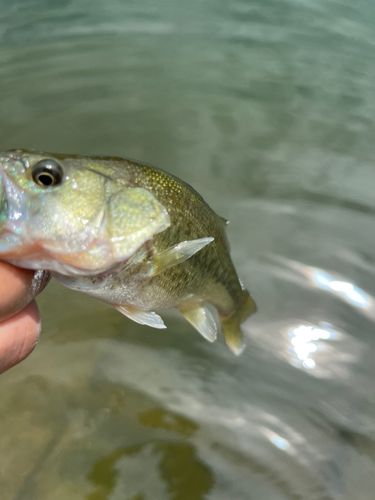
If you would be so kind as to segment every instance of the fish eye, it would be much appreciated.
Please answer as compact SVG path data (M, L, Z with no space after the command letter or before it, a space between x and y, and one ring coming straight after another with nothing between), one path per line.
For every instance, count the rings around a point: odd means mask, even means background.
M32 178L36 184L42 187L49 187L57 185L61 183L64 174L62 166L59 163L52 159L44 159L35 164L32 170Z

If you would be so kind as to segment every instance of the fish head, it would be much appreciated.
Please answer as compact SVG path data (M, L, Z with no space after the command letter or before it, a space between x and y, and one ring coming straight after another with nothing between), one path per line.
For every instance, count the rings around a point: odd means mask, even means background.
M114 168L112 163L107 159L73 156L54 155L23 150L15 150L0 154L0 259L22 267L34 269L45 269L66 275L93 275L104 272L118 263L128 259L153 235L166 229L170 224L168 213L149 191L130 186L118 165Z

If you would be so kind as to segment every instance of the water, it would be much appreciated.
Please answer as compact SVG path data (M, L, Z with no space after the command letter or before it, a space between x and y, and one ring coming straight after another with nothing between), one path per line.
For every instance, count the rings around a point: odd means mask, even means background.
M238 359L227 350L222 339L211 346L174 313L164 315L169 329L156 331L132 323L107 306L52 283L39 300L44 326L41 342L28 360L0 377L0 488L2 500L206 500L372 500L375 486L375 375L374 352L375 289L374 154L375 8L366 1L211 0L207 2L63 0L58 2L1 0L0 27L0 150L21 147L51 151L117 155L139 159L166 169L194 185L217 212L231 220L228 230L233 258L242 279L256 299L260 311L245 324L247 349Z

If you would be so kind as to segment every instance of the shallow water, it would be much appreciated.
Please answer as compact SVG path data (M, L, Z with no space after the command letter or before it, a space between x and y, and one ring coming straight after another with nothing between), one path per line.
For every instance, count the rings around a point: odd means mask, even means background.
M375 486L375 370L374 153L375 9L371 3L327 0L283 1L278 0L182 2L60 0L0 1L0 150L21 147L50 151L118 155L138 159L161 167L192 183L218 213L231 220L228 233L239 274L256 299L260 311L245 323L247 350L237 359L226 348L222 339L212 345L204 341L185 321L173 313L164 315L169 329L158 331L134 324L106 305L52 283L39 299L44 324L42 338L31 358L0 377L0 500L205 500L372 500Z

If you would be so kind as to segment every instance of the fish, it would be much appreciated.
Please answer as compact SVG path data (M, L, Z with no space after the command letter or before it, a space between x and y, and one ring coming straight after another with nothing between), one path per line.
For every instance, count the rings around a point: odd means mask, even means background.
M228 347L236 354L240 354L244 347L241 325L257 309L254 300L239 279L230 255L230 250L226 232L227 221L215 213L204 200L190 185L164 170L124 158L55 154L18 149L0 153L0 259L19 267L47 271L64 286L104 301L135 322L159 329L167 327L158 312L175 307L207 341L214 342L217 337L217 316Z

